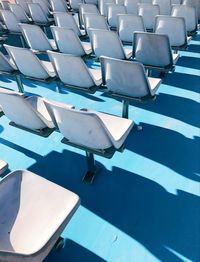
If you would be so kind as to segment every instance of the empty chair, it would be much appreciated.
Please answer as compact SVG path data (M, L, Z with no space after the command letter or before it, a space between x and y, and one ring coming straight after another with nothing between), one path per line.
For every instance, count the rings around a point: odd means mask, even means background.
M55 72L51 63L47 61L41 61L31 50L12 46L4 45L7 51L14 61L18 69L25 77L44 82L48 82L54 80L55 76L56 76Z
M41 4L35 3L28 3L28 5L31 17L33 22L38 25L41 26L45 27L44 28L49 26L49 25L53 24L53 20L46 15L48 14L45 14L41 6L39 5Z
M65 241L60 236L62 232L70 220L80 204L80 199L76 194L27 170L17 170L10 173L0 181L0 223L4 225L1 231L0 240L0 261L9 262L15 262L24 261L31 262L35 261L42 262L54 246L56 246L56 242L61 243Z
M89 34L89 30L92 29L100 29L109 30L109 26L107 22L105 17L103 15L91 14L87 14L89 13L85 14L84 15L84 23L85 29L87 33L88 34Z
M14 13L18 20L19 21L22 23L30 23L31 21L22 7L18 4L9 4L9 6L10 10Z
M185 19L186 25L186 29L188 33L188 34L192 34L196 32L197 28L197 17L195 8L190 6L184 5L173 5L171 15L177 17L183 17Z
M128 14L130 14L137 15L138 13L138 4L141 3L141 0L124 0L124 5L126 8Z
M11 121L11 125L23 128L29 131L29 130L35 133L43 136L47 136L53 131L54 125L53 121L50 116L43 101L41 97L35 96L26 97L21 93L16 92L1 88L0 89L0 104L6 117Z
M132 55L132 53L130 49L123 46L119 37L117 33L112 31L107 30L95 29L90 29L90 36L92 47L93 50L97 58L101 56L107 56L120 59L130 59Z
M188 41L186 27L185 23L185 19L181 17L163 16L158 16L156 17L155 28L155 33L160 34L164 34L168 35L171 47L176 50L184 49L187 47Z
M184 0L182 1L183 5L186 5L191 6L195 8L197 12L197 17L199 22L200 20L200 1L198 0Z
M149 100L155 99L155 94L157 90L161 83L161 79L149 77L147 77L145 71L144 67L141 63L116 59L108 57L100 57L101 64L103 81L107 88L110 95L116 98L120 98L123 102L123 106L122 117L128 118L128 107L130 101L138 101L143 102Z
M116 29L117 25L117 15L120 14L126 14L127 12L125 6L121 5L112 4L108 4L108 18L107 16L108 23L112 29Z
M159 7L160 11L160 15L170 15L171 11L171 0L152 0L152 4L160 6Z
M27 44L33 51L45 52L48 50L57 50L56 44L54 40L51 40L47 38L47 37L40 27L36 25L24 24L19 24L20 27Z
M81 31L78 26L75 19L74 18L72 14L68 13L60 12L56 12L58 13L54 13L54 17L56 26L63 27L65 27L69 29L72 29L79 37L84 36L85 36L85 32Z
M118 27L118 33L120 38L122 42L128 43L132 43L133 41L133 32L138 31L145 31L144 23L143 20L142 16L139 16L130 14L126 14L124 15L118 15L118 24L117 29Z
M107 114L88 110L84 109L84 110L67 109L64 105L54 105L52 102L51 106L60 131L64 137L62 141L63 143L74 146L86 151L86 155L88 167L88 170L83 180L88 183L92 182L96 172L96 168L94 158L94 154L97 154L107 158L111 158L116 150L122 150L125 141L129 133L133 126L133 122L130 120Z
M151 31L153 30L155 22L155 17L160 14L159 6L158 5L146 4L139 4L138 7L138 15L142 16L143 18L144 23L146 30Z
M100 70L96 69L89 69L84 62L81 57L79 57L67 54L57 53L50 51L48 51L48 56L49 54L50 59L53 63L57 73L61 81L65 86L70 88L70 87L78 89L92 93L94 93L102 83L101 72Z
M107 14L108 10L107 11L108 7L108 4L113 4L116 2L113 0L98 0L98 7L101 14L102 15L106 16L107 18Z
M28 5L29 2L26 0L16 0L16 3L20 5L26 13L28 17L30 17L30 13Z
M71 29L63 28L65 27L60 27L52 26L51 28L53 36L55 40L58 47L59 51L63 53L70 54L77 56L81 56L81 57L90 55L92 52L91 44L88 42L81 42L79 38L75 32Z
M84 23L84 14L90 13L100 15L100 13L96 5L92 4L80 4L79 9L79 13L80 19L82 26Z
M48 1L42 0L32 0L32 2L40 5L46 17L49 17L50 16L50 12L49 7L50 7Z
M8 164L4 161L0 159L0 175L4 173L4 171L8 168ZM1 109L0 107L0 111L1 113Z
M155 69L159 70L163 72L173 71L175 67L175 64L180 56L177 54L172 54L171 48L170 46L169 37L166 35L152 33L144 32L135 32L134 34L133 51L133 56L137 61L142 63L148 69Z
M50 4L53 12L68 12L68 9L67 2L63 0L50 0Z

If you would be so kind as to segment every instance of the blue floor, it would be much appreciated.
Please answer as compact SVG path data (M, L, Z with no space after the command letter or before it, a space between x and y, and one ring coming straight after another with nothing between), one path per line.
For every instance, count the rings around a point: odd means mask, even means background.
M170 73L163 78L163 82L157 93L157 99L153 102L142 104L133 104L130 108L130 118L143 126L143 132L132 131L126 142L126 150L122 153L116 153L111 160L96 156L97 164L101 167L101 171L96 177L93 185L83 184L81 180L86 168L84 152L69 146L61 144L62 135L55 131L47 139L16 128L9 125L9 120L4 116L0 118L0 157L9 163L9 171L16 169L28 169L52 181L77 193L81 198L81 206L63 233L63 236L67 239L65 248L59 252L53 250L45 260L47 262L62 261L83 262L96 262L100 261L119 262L148 262L165 261L169 262L184 261L200 261L200 132L200 32L191 41L188 51L180 52L181 56L178 62L174 73ZM121 103L106 96L101 92L97 92L93 95L70 91L66 89L58 88L55 82L48 85L24 80L25 91L29 94L37 94L49 99L72 104L79 108L88 108L106 112L117 115L121 115ZM10 78L0 77L0 86L18 90L15 81ZM89 64L95 67L99 64ZM9 40L11 44L13 40Z

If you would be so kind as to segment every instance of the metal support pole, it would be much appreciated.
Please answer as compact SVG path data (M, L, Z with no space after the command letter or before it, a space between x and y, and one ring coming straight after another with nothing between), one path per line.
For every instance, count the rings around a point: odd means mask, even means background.
M21 78L22 77L18 74L14 77L16 77L16 81L17 83L18 89L20 93L24 93L24 89L23 84Z
M87 165L88 169L86 174L83 179L84 182L88 184L91 184L93 181L94 177L96 173L96 167L95 165L94 154L90 152L86 151L86 155Z
M125 100L123 100L122 103L123 103L122 116L124 118L128 119L128 113L129 105L129 101Z

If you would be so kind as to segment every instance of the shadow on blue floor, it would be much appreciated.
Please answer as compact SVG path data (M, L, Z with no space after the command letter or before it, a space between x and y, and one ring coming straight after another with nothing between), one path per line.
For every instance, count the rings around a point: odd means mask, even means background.
M200 65L199 58L194 57L182 56L178 59L176 66L177 65L179 65L184 67L196 69L200 70ZM198 48L200 49L199 45ZM199 51L200 53L200 50Z

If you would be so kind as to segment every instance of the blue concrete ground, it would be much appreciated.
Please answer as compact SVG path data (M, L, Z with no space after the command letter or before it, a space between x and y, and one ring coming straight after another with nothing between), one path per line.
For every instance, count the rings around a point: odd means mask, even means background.
M169 74L163 78L163 82L157 93L157 99L153 102L142 104L133 104L130 108L130 118L143 126L143 132L132 131L126 142L126 150L122 153L116 153L111 160L96 156L97 163L101 168L101 173L96 177L93 185L82 184L81 180L86 168L85 156L83 151L60 143L62 135L57 132L52 133L48 138L43 138L16 128L9 125L9 120L4 116L0 118L0 158L8 162L10 170L19 169L28 169L52 181L77 193L82 198L81 206L63 233L63 235L67 240L65 248L59 252L52 251L45 261L50 262L56 261L89 262L107 261L112 262L150 262L165 261L169 262L184 261L200 261L200 203L199 198L200 190L200 51L200 34L193 37L188 51L180 52L181 57L177 64L175 72ZM79 108L83 107L118 115L121 115L121 103L106 96L101 92L97 92L93 95L58 88L55 81L48 85L24 80L25 91L29 94L34 93L50 99L72 104ZM0 77L0 85L17 91L17 86L12 78ZM98 63L90 64L98 67ZM15 40L9 39L10 43Z

